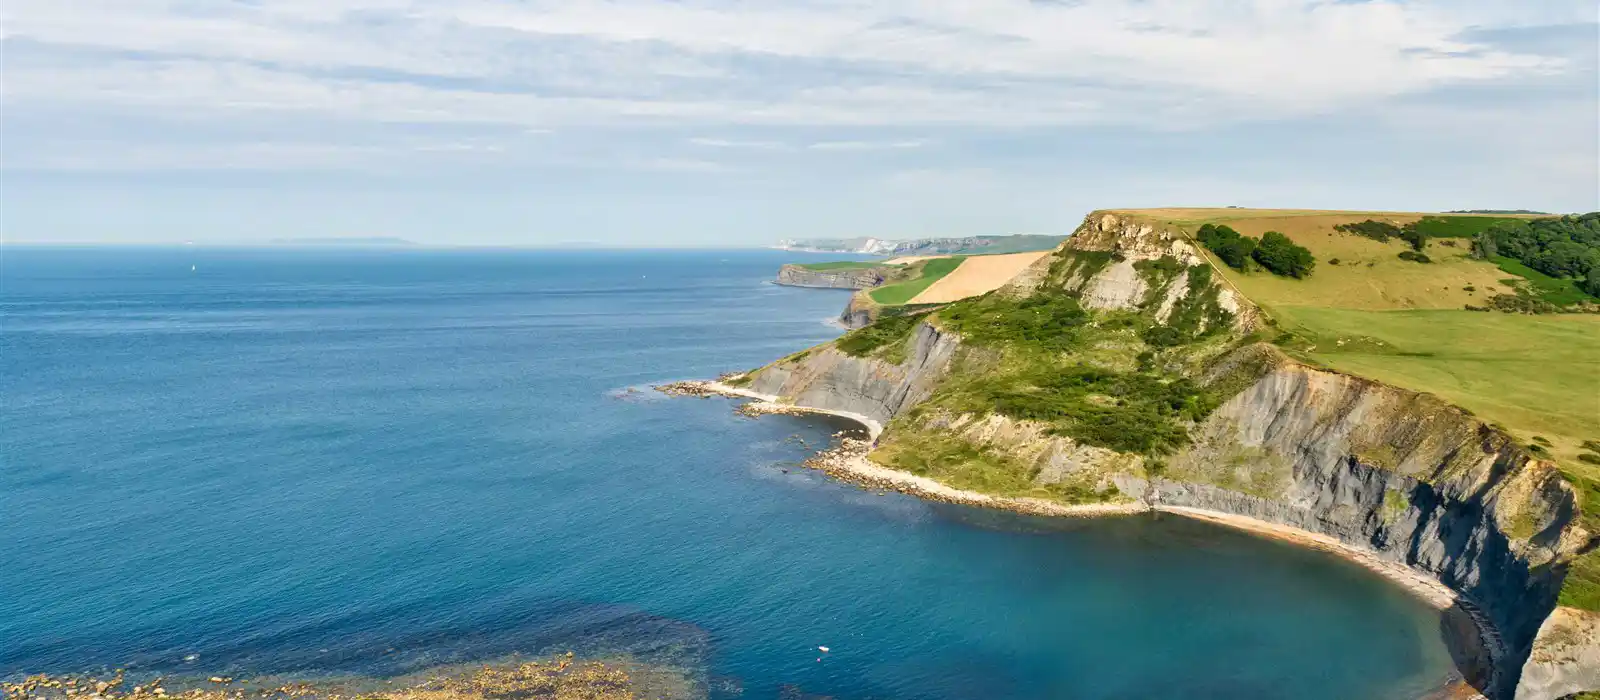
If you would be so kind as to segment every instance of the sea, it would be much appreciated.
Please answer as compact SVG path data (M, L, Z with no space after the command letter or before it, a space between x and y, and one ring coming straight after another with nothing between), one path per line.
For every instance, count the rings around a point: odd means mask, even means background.
M712 698L1119 699L1181 698L1326 700L1416 698L1454 673L1437 612L1368 571L1331 555L1172 515L1050 520L934 503L838 483L799 464L852 425L828 417L740 416L729 399L669 398L652 385L749 368L839 335L831 323L848 293L771 285L779 264L820 258L768 250L536 250L6 246L0 249L0 677L127 668L161 674L386 678L450 664L561 653L630 660L682 674L696 695Z

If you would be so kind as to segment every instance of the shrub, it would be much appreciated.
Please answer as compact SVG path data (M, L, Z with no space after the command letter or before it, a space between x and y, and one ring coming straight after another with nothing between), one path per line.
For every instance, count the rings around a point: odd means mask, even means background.
M1121 373L1085 366L1040 370L1015 377L1012 382L984 387L984 401L1003 415L1049 423L1053 432L1089 444L1124 452L1164 455L1189 444L1187 422L1204 419L1219 403L1216 397L1187 379L1166 380L1154 374L1141 372Z
M1060 352L1076 345L1080 327L1090 321L1090 314L1075 300L1064 293L1040 291L1022 300L998 298L992 294L951 304L939 313L940 320L952 330L976 345L1001 346L1019 345L1048 352Z
M1240 234L1229 226L1206 224L1201 226L1197 233L1197 238L1203 245L1214 253L1226 264L1236 269L1245 270L1256 248L1257 243L1255 239Z
M1590 453L1580 453L1577 458L1578 460L1588 464L1600 465L1600 454Z
M919 315L903 315L882 317L866 327L850 332L836 341L835 346L842 352L853 357L863 357L882 347L905 340L913 329L923 318Z
M1300 279L1309 275L1315 263L1312 253L1306 248L1295 244L1287 237L1281 233L1269 230L1262 237L1259 245L1255 247L1252 256L1257 263L1275 274Z
M1401 228L1388 223L1374 220L1368 220L1363 222L1335 225L1335 230L1357 235L1381 242L1386 242L1391 238L1401 236Z
M1553 313L1559 309L1554 305L1535 297L1520 295L1497 294L1489 299L1489 308L1510 313L1521 313L1530 314Z
M1340 259L1336 258L1331 258L1327 264L1336 266L1340 263Z
M1431 263L1431 259L1427 255L1417 252L1408 250L1400 252L1397 257L1401 259L1419 263Z

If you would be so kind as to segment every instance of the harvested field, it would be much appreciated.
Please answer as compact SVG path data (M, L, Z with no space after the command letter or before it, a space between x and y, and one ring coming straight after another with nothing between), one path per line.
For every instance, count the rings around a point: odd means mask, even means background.
M1035 261L1047 255L1050 250L1021 253L969 257L957 268L925 289L909 302L915 304L951 302L989 292L1002 286Z

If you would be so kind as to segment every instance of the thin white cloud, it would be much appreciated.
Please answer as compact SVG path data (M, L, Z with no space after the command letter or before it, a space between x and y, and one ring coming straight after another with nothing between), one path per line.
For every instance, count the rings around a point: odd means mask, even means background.
M914 149L921 148L927 144L925 140L916 139L912 140L874 141L822 141L809 144L807 148L811 150L828 151L870 151Z
M704 137L694 137L687 140L693 145L716 148L767 150L780 150L788 148L787 144L781 141L728 139Z

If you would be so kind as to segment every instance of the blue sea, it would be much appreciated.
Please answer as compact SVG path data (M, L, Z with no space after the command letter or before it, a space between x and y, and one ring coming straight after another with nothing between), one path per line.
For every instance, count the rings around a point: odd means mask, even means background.
M797 466L845 426L825 418L739 417L727 399L664 398L649 385L750 367L830 338L844 293L769 285L777 266L801 256L774 251L331 250L178 248L0 248L0 676L122 667L182 674L395 675L450 663L567 651L632 658L681 670L712 698L1122 699L1179 698L1333 700L1417 697L1452 673L1438 614L1369 572L1328 555L1173 516L1061 521L963 508L861 490Z

